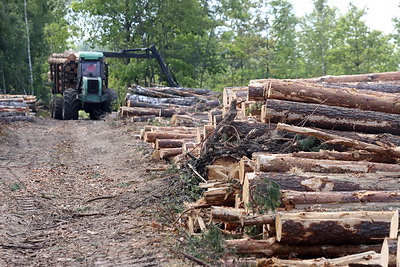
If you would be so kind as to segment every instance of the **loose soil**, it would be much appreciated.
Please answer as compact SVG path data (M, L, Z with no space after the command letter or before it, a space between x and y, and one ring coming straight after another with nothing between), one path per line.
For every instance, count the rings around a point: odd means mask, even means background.
M7 125L8 130L1 133L8 135L0 137L0 266L180 266L189 264L173 257L170 250L174 243L173 233L160 222L160 215L165 216L166 209L163 203L163 190L168 186L162 171L169 168L164 162L151 158L152 147L138 139L140 125L127 123L111 117L103 121L80 120L76 121L60 121L49 119L37 119L33 122L18 122Z

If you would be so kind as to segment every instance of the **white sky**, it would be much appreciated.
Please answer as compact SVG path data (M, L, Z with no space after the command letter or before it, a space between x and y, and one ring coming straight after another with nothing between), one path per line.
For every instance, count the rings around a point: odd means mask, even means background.
M387 34L390 33L394 33L394 29L393 25L392 18L396 17L400 17L400 10L399 6L400 2L399 0L328 0L328 4L331 6L336 6L339 10L340 14L344 14L348 11L347 7L350 2L356 6L361 9L366 7L366 14L363 18L369 28L379 30ZM293 4L296 15L299 16L309 13L313 10L312 0L288 0Z

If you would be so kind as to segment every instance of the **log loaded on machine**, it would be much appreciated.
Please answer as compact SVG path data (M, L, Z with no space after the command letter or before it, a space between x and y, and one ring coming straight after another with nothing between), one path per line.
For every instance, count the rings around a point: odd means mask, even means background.
M105 60L106 57L123 58L152 58L156 59L170 86L175 87L179 86L176 80L168 68L155 46L148 48L138 48L127 50L120 52L79 52L81 53L66 52L59 54L53 53L48 60L50 67L50 79L53 85L51 91L52 96L50 108L52 118L63 120L77 120L79 110L83 110L90 114L90 119L97 120L103 118L107 113L111 113L112 102L117 98L116 92L108 88L108 66Z

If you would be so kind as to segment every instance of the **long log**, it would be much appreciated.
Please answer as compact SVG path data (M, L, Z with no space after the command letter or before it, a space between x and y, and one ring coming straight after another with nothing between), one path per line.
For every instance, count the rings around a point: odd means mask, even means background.
M319 104L295 102L279 100L269 99L261 109L261 121L265 123L277 123L282 122L294 125L310 126L325 129L329 129L345 131L353 131L369 133L385 133L398 134L400 131L400 115L380 112L369 111L352 108L340 107L336 107Z
M255 172L289 172L294 168L298 168L305 172L332 173L363 173L386 172L400 172L400 165L396 164L374 163L370 162L352 161L326 160L318 160L294 157L283 154L264 154L258 153L252 156L255 161Z
M398 238L385 238L385 239L382 245L381 254L382 266L389 266L393 267L400 266L400 237L396 237Z
M154 90L137 85L128 88L128 90L133 94L146 96L150 97L161 98L177 98L178 96Z
M355 88L361 90L367 90L380 92L391 93L400 93L400 85L398 84L384 83L368 82L370 83L343 83L335 84L331 83L325 84L322 85L329 88L336 87L340 87Z
M381 261L380 254L373 251L367 251L367 252L350 255L338 258L331 259L327 259L323 257L314 259L306 259L302 260L296 259L290 260L283 260L275 258L269 259L265 259L257 260L256 266L279 266L302 267L307 267L311 266L315 267L336 266L368 266L375 267L382 266Z
M163 148L161 149L160 150L160 158L163 159L171 159L171 158L180 154L182 154L182 148Z
M344 137L333 134L328 133L314 129L304 127L300 127L279 123L277 126L277 130L292 132L316 137L330 142L331 143L341 144L358 149L364 150L375 153L386 155L393 157L400 158L400 147L396 147L384 145L385 146L380 146Z
M221 222L225 223L236 224L244 226L256 225L271 224L275 224L275 215L246 215L246 211L243 209L232 208L226 207L222 207L212 206L211 209L212 220L215 222Z
M399 190L400 174L384 173L359 173L355 174L351 173L339 174L327 173L329 174L309 173L287 173L265 172L249 172L245 174L245 179L250 183L250 187L257 183L262 182L264 179L271 180L279 184L282 190L289 190L315 192L346 191L352 191L369 190L382 191ZM243 192L244 195L247 192Z
M378 244L364 245L366 244L356 245L300 245L276 243L272 244L268 241L264 240L255 240L244 238L245 239L227 240L225 242L228 249L234 249L239 254L253 255L260 254L266 257L277 257L282 259L295 258L325 257L334 258L346 256L346 255L360 253L370 251L380 252L382 245Z
M120 107L120 111L121 117L140 116L149 116L154 115L160 117L171 117L176 113L180 113L182 112L174 109L160 109L146 108L142 108L134 107L136 108L129 107L123 106L125 107Z
M156 149L167 148L181 148L184 143L190 142L194 142L197 140L195 139L156 139L155 143L155 147Z
M388 207L392 203L400 203L400 191L370 191L366 190L358 191L347 191L321 192L309 192L289 190L282 190L281 194L282 204L290 206L290 205L305 204L321 204L330 203L334 204L345 203L362 203L383 202L388 204Z
M193 139L191 138L196 138L196 135L194 134L188 133L168 132L146 132L144 135L144 141L146 142L150 142L152 143L156 141L156 139L184 139L188 138Z
M296 213L281 213L276 215L276 237L278 242L290 244L325 245L354 244L371 244L382 243L385 237L397 237L399 218L398 210L394 211L368 212L318 212Z
M204 201L205 204L217 206L217 205L222 206L230 207L234 207L235 201L235 195L237 194L236 190L232 190L228 187L229 188L214 189L209 191L205 191L203 194L202 202Z
M162 98L150 97L141 95L131 94L127 94L127 100L142 102L161 105L166 104L172 104L182 106L192 106L201 101L197 98L193 97L171 98Z
M365 110L396 114L400 114L400 96L395 95L393 94L347 88L327 88L318 84L306 83L294 81L270 79L268 80L262 80L261 82L256 80L250 81L249 89L248 100L256 100L277 99L312 103L343 107L354 108Z
M386 72L382 73L375 73L363 74L353 75L331 76L326 76L314 78L307 79L303 79L308 82L316 82L321 83L319 82L332 83L340 83L363 82L375 82L396 81L400 81L400 72Z
M331 160L354 161L364 161L384 163L396 163L395 159L388 157L384 157L381 155L364 151L360 151L340 152L332 150L333 151L327 150L321 150L318 152L296 152L289 154L294 157L313 159L327 159Z

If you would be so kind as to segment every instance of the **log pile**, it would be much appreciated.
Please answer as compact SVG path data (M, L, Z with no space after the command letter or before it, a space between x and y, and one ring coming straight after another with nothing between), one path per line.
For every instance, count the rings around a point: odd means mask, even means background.
M288 266L330 266L365 265L394 266L400 264L400 252L398 244L400 193L400 130L400 97L399 90L400 72L374 74L295 80L280 80L272 79L251 81L248 87L224 88L222 118L215 112L212 127L204 130L206 138L203 142L197 159L192 163L204 181L198 185L205 190L200 200L189 204L179 219L193 235L202 231L217 223L225 235L236 239L226 241L226 246L239 254L256 255L275 259L265 259L258 262L261 266L279 265ZM299 151L304 140L316 140L319 146L316 151ZM292 140L275 151L270 143L283 135ZM248 148L241 146L246 140ZM257 143L259 148L252 148Z
M3 121L29 120L32 119L31 112L36 112L36 96L26 95L0 95L0 120Z
M78 53L73 52L69 51L66 51L62 53L52 53L48 59L48 63L50 64L50 70L48 73L48 83L54 83L53 90L53 94L62 93L62 86L64 82L65 88L71 88L77 86L78 59L79 57Z
M133 85L127 89L130 91L126 94L125 105L121 107L119 113L122 118L129 118L133 121L145 121L159 117L171 118L173 115L180 116L190 115L190 117L195 117L196 114L202 111L206 111L219 106L216 93L206 89L177 88L161 87L154 87L148 88L137 85Z

